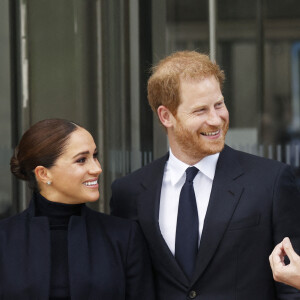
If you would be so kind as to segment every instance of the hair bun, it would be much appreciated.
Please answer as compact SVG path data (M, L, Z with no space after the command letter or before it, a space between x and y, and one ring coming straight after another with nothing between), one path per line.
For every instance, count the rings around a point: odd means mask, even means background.
M10 165L12 174L13 174L18 178L22 180L28 181L29 179L28 177L20 165L19 161L16 154L17 152L16 150L10 161Z
M42 166L46 168L51 168L59 157L64 151L71 134L73 132L79 128L79 126L69 121L62 119L46 119L38 122L31 126L23 135L18 145L15 150L10 162L11 172L18 178L22 180L28 181L30 189L37 191L40 190L39 184L35 176L34 170L38 166Z

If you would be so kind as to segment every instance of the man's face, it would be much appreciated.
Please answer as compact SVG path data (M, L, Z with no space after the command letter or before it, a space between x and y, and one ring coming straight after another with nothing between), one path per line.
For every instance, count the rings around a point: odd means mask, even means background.
M219 82L212 76L202 80L196 81L189 81L181 80L180 87L180 92L181 102L177 110L177 114L173 119L173 126L168 131L169 138L171 149L175 156L183 161L191 164L200 161L203 157L217 153L223 149L226 135L229 125L229 114L225 105Z

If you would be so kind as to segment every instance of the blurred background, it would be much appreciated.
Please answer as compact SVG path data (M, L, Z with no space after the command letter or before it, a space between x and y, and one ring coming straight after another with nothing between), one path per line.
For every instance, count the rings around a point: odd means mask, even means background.
M26 207L31 195L25 184L14 179L9 170L9 162L14 148L25 130L34 123L42 119L55 117L73 120L88 129L94 136L100 152L100 161L104 171L100 181L101 199L92 205L97 210L109 212L110 185L113 179L124 175L152 161L165 153L168 149L165 133L153 115L147 102L146 87L150 67L159 60L174 51L187 49L207 53L225 70L226 80L223 92L230 115L230 128L226 143L237 149L285 162L293 167L300 183L299 159L300 146L300 0L104 0L0 0L0 219L22 210Z

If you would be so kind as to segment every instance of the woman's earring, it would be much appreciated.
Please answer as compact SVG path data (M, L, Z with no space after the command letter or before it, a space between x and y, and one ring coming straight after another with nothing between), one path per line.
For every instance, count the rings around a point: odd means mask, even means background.
M47 181L47 185L51 185L52 182L51 181Z

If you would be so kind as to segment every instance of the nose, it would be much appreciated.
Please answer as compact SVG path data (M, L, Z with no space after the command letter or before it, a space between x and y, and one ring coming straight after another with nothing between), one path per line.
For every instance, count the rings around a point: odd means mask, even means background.
M209 113L207 121L208 125L215 126L220 126L222 124L222 120L217 111L214 107Z
M94 175L98 175L97 176L101 174L102 173L102 169L100 164L98 160L99 159L93 159L90 165L89 173Z

